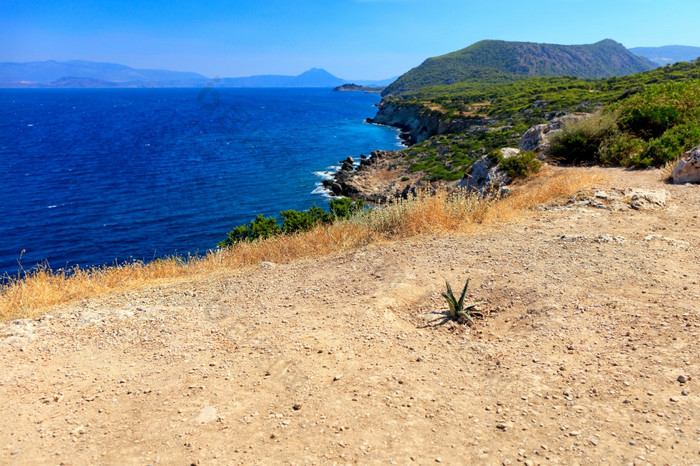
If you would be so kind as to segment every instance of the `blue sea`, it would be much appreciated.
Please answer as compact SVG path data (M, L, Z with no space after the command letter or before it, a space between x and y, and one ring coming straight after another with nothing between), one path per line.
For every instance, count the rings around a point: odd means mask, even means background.
M202 88L198 89L0 89L0 274L14 276L39 264L48 264L52 269L120 263L174 255L201 254L215 247L233 226L250 221L256 214L275 215L286 209L304 210L315 204L327 207L328 195L319 183L338 167L338 162L350 155L357 159L375 149L399 148L398 132L390 128L366 124L363 119L374 115L379 96L360 93L334 92L329 89L236 89Z

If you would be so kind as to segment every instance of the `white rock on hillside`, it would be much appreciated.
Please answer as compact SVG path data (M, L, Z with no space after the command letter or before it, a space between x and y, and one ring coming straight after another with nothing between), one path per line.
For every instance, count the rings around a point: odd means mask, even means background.
M674 170L673 173L673 180L674 184L693 183L700 183L700 146L696 146L696 147L685 153Z
M558 131L568 122L586 118L591 115L587 113L571 113L554 119L548 123L534 126L526 131L521 138L519 145L519 149L523 151L534 151L539 159L543 161L546 151L549 146L549 141L552 135Z
M486 194L499 189L503 190L503 187L512 181L502 169L488 156L483 156L473 164L469 171L456 186L466 189L468 191L477 191ZM510 158L519 154L521 150L513 148L504 148L500 150L504 159Z

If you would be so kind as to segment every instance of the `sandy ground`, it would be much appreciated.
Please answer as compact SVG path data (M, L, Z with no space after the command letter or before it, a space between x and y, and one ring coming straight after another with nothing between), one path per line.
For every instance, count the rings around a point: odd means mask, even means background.
M666 206L612 211L583 203L546 209L523 221L475 234L428 237L374 245L345 254L281 265L267 264L248 270L96 299L53 310L44 319L0 323L0 464L412 464L700 464L700 186L663 185L658 171L598 170L608 176L600 188L667 190ZM468 276L472 281L470 300L485 300L486 317L471 328L445 321L444 280L460 288Z

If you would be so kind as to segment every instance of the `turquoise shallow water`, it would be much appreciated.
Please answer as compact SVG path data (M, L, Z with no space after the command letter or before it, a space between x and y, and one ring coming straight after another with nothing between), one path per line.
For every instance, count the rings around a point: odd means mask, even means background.
M247 222L258 213L275 216L279 211L327 204L327 195L319 184L342 159L375 150L399 147L398 133L394 129L365 124L363 119L374 115L378 96L359 93L337 93L327 89L206 89L142 89L0 90L0 238L0 273L16 275L20 258L25 270L45 261L53 268L95 265L133 260L148 260L174 254L202 253L215 246L234 225Z

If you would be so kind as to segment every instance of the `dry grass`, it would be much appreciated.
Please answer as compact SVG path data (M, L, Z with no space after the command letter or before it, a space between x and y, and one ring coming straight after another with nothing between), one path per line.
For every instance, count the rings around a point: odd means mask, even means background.
M472 194L439 192L396 201L350 220L316 228L310 232L239 244L231 248L188 259L174 258L156 261L148 264L138 263L115 267L103 267L88 269L75 269L68 272L39 269L23 277L10 280L0 288L0 320L37 317L52 307L74 301L156 284L228 272L267 261L281 263L303 258L313 258L358 247L376 241L400 239L423 234L435 234L472 231L485 224L496 224L516 220L531 212L532 207L570 195L593 184L598 178L579 170L557 175L551 170L544 170L541 174L515 187L513 193L504 199L488 200Z
M666 162L661 169L662 177L662 181L667 182L673 182L673 172L677 167L680 160L680 156L674 160Z

